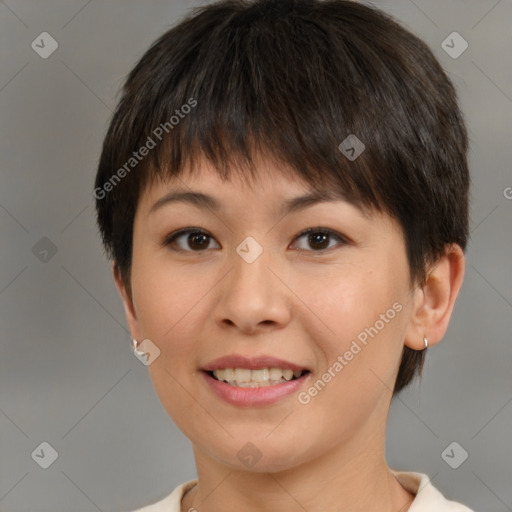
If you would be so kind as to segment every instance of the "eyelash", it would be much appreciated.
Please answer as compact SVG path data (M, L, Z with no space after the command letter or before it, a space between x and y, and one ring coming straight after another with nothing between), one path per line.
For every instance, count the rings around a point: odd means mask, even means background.
M195 251L176 248L176 240L182 236L188 234L197 234L204 235L212 240L213 238L209 233L200 228L183 228L165 237L162 243L163 247L172 246L172 250L179 252L188 252L200 254L206 252L206 250ZM317 228L309 228L301 232L295 237L294 241L310 234L322 234L337 239L342 245L346 245L350 243L350 240L346 237L334 231L327 228L315 227ZM320 253L321 254L334 248L332 247L318 250L306 250L306 252ZM296 249L300 251L305 249Z

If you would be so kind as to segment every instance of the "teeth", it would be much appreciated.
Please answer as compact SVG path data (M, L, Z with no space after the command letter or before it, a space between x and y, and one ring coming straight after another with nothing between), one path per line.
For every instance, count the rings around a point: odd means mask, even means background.
M302 373L301 369L294 371L290 369L270 368L266 368L253 370L242 368L226 368L228 369L214 370L213 374L218 381L224 381L231 385L239 387L263 387L289 381L294 377L298 378Z
M269 375L271 380L278 381L283 377L283 373L281 369L277 368L272 368L271 370L270 368Z
M269 382L270 378L269 377L270 371L266 368L264 369L253 370L249 373L251 373L251 380L258 383ZM276 380L278 379L273 379Z
M247 369L244 369L238 368L234 370L235 375L235 379L237 382L246 383L251 381L251 370Z
M283 377L287 380L291 380L293 376L293 371L290 369L287 369L283 370Z
M229 381L233 381L237 380L236 378L234 369L229 368L224 370L224 379L225 379Z

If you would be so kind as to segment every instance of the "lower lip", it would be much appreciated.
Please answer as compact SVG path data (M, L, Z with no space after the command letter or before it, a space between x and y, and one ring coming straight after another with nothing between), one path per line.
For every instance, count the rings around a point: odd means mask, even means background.
M213 391L221 398L230 404L242 407L246 407L261 406L273 404L285 397L297 392L309 377L311 373L306 374L297 379L278 384L254 388L245 388L232 386L224 382L219 381L212 377L205 371L201 371L204 378Z

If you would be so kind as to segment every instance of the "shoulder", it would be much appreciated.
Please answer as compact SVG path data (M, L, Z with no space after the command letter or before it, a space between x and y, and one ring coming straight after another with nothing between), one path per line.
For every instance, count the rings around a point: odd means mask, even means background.
M130 512L181 512L181 500L186 492L197 483L197 480L191 480L177 486L172 492L161 500L152 504L136 510Z
M458 502L448 500L440 491L433 486L426 474L414 472L407 472L393 471L393 473L402 486L410 492L415 495L415 499L410 506L408 512L474 512L464 505Z

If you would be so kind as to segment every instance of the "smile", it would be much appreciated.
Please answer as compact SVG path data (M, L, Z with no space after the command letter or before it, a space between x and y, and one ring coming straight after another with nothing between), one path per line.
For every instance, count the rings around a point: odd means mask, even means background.
M271 386L297 379L309 371L305 370L296 370L276 368L246 369L248 368L228 368L224 369L218 369L207 373L218 381L224 382L234 387L247 388L253 388Z
M235 406L244 408L249 407L268 406L275 404L288 397L297 394L311 380L312 374L309 370L302 371L298 370L299 376L294 375L294 370L284 370L277 368L249 370L244 368L226 369L222 370L200 371L208 388L221 400ZM219 371L222 373L228 371L228 378L235 374L235 379L228 381L221 380L215 376L214 371L220 378ZM242 379L251 379L244 382L239 382L236 375L241 370ZM272 370L278 370L271 375L277 377L279 372L280 379L270 379ZM253 380L253 371L256 379L264 378L260 381ZM285 374L290 379L286 380ZM264 377L268 375L268 381Z

